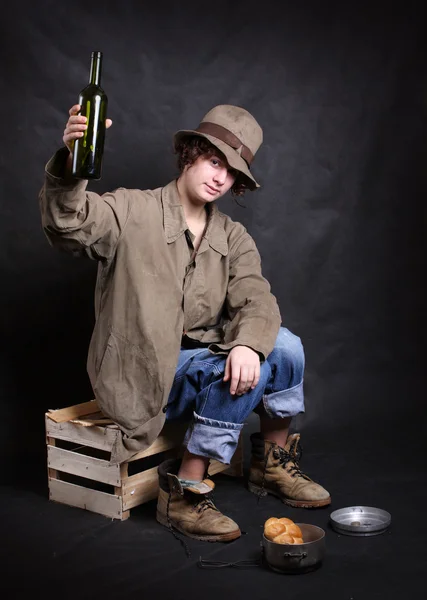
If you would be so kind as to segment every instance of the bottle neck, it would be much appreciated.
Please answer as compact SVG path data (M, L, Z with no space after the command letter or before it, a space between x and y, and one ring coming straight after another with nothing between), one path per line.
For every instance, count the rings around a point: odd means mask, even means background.
M91 57L91 62L90 77L89 82L90 84L100 86L101 75L102 61L102 55L97 53Z

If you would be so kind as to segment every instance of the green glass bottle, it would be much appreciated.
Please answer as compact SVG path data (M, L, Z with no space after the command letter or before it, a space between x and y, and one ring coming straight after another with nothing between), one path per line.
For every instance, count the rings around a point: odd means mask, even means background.
M72 175L77 178L99 180L101 176L106 127L105 126L108 102L107 96L100 86L102 63L102 52L95 51L91 55L90 83L80 92L79 101L81 108L79 115L87 117L86 129L83 136L75 141L73 153Z

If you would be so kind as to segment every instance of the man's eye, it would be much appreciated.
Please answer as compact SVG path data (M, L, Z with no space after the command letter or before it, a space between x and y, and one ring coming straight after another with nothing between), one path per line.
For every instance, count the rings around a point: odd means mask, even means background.
M211 161L214 166L219 165L219 161L216 159L212 159Z

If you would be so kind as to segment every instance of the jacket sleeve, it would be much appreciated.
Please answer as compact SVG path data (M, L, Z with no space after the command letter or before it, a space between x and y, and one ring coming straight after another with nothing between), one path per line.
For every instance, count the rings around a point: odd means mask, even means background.
M119 239L126 224L130 211L130 199L126 189L120 188L111 193L100 195L85 190L89 181L76 179L71 177L65 178L64 171L68 153L67 148L63 148L56 153L46 165L44 184L39 194L39 202L43 229L49 242L52 246L77 256L86 256L92 259L110 259L114 254Z
M230 261L229 280L226 301L226 307L230 321L224 326L224 344L213 343L208 348L215 353L227 352L236 346L241 345L250 347L260 355L261 360L265 360L273 349L281 323L281 316L275 296L270 292L270 286L267 280L262 276L260 255L253 240L242 226L236 239L230 245Z

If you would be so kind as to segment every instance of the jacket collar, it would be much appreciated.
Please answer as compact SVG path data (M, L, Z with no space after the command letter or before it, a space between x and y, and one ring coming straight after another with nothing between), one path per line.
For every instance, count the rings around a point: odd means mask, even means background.
M164 229L167 243L174 243L188 228L183 208L179 198L176 180L174 180L161 189L161 195L163 207ZM207 227L198 253L202 253L205 239L211 247L225 257L228 253L228 243L226 234L224 228L224 222L220 212L215 204L208 204L209 214Z

